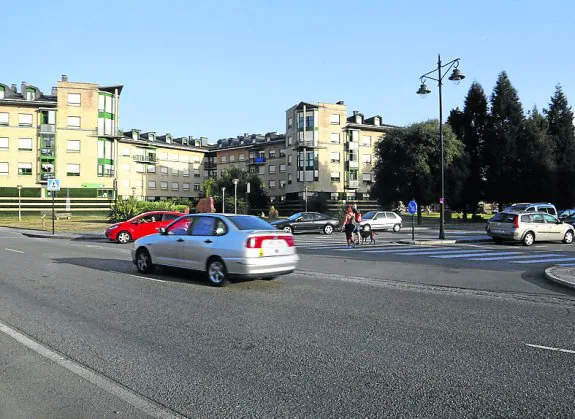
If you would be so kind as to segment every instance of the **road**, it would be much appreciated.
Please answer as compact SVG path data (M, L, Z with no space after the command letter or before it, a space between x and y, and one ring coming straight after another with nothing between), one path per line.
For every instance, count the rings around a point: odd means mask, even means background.
M240 281L222 289L212 288L196 273L165 269L147 277L139 275L129 260L129 246L100 242L28 238L7 229L0 229L0 352L4 355L0 360L0 417L455 417L571 417L575 414L571 375L575 364L575 293L544 282L542 270L546 263L512 264L508 260L474 261L464 257L443 259L389 252L374 256L358 249L340 251L339 236L296 236L303 262L297 272L274 281ZM564 245L544 244L529 249L497 246L496 252L563 252L572 257ZM492 244L456 244L451 251L474 249L490 251ZM378 235L382 250L394 246L394 236ZM331 241L313 244L319 239Z

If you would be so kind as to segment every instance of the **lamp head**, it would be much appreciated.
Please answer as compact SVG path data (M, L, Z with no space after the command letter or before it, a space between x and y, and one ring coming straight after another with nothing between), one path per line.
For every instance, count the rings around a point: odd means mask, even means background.
M431 92L428 88L426 84L423 81L420 86L420 87L416 93L423 96L421 97L423 97Z
M465 79L465 75L457 68L455 68L449 78L449 80L454 81L457 85L461 80Z

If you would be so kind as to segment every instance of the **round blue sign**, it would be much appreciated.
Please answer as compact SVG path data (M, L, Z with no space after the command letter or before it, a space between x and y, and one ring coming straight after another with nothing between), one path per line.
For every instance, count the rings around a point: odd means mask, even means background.
M417 211L417 204L415 200L411 200L408 204L408 208L407 206L408 212L412 215L414 215Z

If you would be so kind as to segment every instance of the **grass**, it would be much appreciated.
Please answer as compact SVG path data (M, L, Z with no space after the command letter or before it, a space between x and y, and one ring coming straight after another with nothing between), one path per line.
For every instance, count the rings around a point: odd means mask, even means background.
M55 230L59 232L100 232L103 234L105 230L110 224L103 215L75 215L69 220L66 219L54 220ZM42 218L40 215L22 215L22 221L18 221L18 216L10 215L2 215L0 218L0 227L12 227L36 230L51 231L52 225L50 216Z

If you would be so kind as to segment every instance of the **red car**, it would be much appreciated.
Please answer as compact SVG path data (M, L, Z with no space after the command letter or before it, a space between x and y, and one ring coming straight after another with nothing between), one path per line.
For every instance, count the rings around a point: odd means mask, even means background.
M144 236L157 233L159 228L168 226L174 220L186 214L177 212L163 211L154 211L141 214L127 221L114 224L107 228L105 234L108 239L122 243L126 243Z

